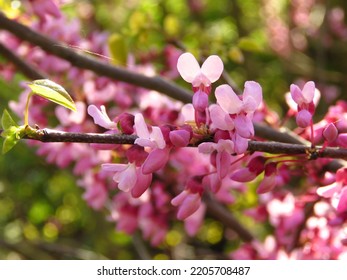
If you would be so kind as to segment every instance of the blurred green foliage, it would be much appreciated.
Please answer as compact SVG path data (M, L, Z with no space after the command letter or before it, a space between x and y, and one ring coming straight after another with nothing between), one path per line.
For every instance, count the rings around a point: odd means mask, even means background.
M228 74L242 90L245 80L256 80L262 85L265 99L270 106L281 115L285 114L284 93L288 91L289 85L297 79L315 80L324 94L325 87L334 87L341 97L345 97L346 81L343 77L347 71L346 53L347 49L344 42L333 37L329 45L324 45L321 40L327 31L326 22L322 22L318 30L319 37L310 36L309 30L301 29L295 30L307 41L307 47L301 51L294 49L289 56L282 56L272 50L270 46L263 4L268 1L245 0L78 0L64 6L63 11L72 19L78 17L82 22L82 31L105 30L111 34L109 45L123 48L120 57L113 57L124 65L126 53L132 53L140 64L148 55L160 71L163 62L162 51L167 44L172 44L193 53L202 60L211 54L218 54L224 62ZM82 199L82 192L69 170L61 170L47 164L44 159L38 158L32 148L28 148L24 143L20 143L9 153L0 157L0 259L26 258L31 259L94 259L99 258L128 259L141 257L136 247L147 246L147 244L138 244L136 239L115 231L114 225L105 220L107 213L92 211ZM167 236L166 241L159 249L151 252L154 259L182 258L209 258L211 252L226 252L238 246L240 242L238 238L227 232L228 238L233 241L226 246L223 225L213 220L208 219L196 238L188 238L184 233L182 223L175 224ZM21 90L17 83L24 78L19 73L11 83L0 80L0 113L10 100L16 100ZM290 26L290 0L272 0L280 18ZM317 23L327 9L337 5L346 10L347 1L329 1L329 7L322 1L314 8ZM251 187L242 200L232 206L233 212L256 204L257 199ZM240 216L247 226L265 236L264 228L255 224L244 216ZM0 8L15 13L15 9L9 4L20 1L0 1ZM318 111L323 114L327 104L335 102L336 98L324 100ZM178 83L189 88L180 78ZM193 245L197 245L198 251L193 252Z

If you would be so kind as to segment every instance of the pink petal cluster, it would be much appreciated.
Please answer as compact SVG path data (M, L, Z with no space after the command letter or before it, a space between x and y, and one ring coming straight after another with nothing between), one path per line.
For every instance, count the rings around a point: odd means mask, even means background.
M317 194L325 198L330 198L333 206L339 214L342 214L347 212L347 168L343 167L344 168L340 168L336 173L336 177L335 180L332 184L321 187L317 189Z
M316 90L314 82L308 81L301 90L297 85L293 84L290 86L290 90L291 96L293 100L297 105L297 112L296 121L298 126L302 128L306 128L312 124L312 117L314 113L316 105L314 103L315 92Z
M235 153L240 154L244 153L248 146L247 141L254 136L254 128L252 120L255 110L259 107L262 101L262 91L261 87L258 83L251 81L245 82L245 89L242 96L238 96L229 85L222 85L216 88L216 92L215 93L217 101L217 105L211 105L209 109L211 122L211 128L221 130L227 131L229 135L227 136L234 142Z

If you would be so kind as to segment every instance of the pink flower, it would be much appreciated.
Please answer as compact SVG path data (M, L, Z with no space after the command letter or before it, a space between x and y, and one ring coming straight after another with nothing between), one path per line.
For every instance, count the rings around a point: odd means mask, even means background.
M105 107L103 106L100 107L100 111L95 105L89 105L88 108L88 114L93 117L94 121L94 123L98 125L107 129L117 129L117 125L115 122L111 121L107 114Z
M164 167L169 159L170 151L170 149L166 148L164 149L155 149L151 151L144 162L142 166L142 170L143 174L149 174L159 170L160 169Z
M216 166L217 172L219 179L223 179L228 173L229 171L232 158L231 154L235 153L234 148L234 144L231 140L227 139L220 139L217 143L207 142L201 143L198 147L200 153L212 153L213 151L217 151L216 160Z
M219 57L215 55L210 56L206 59L201 68L198 63L194 56L190 53L183 53L179 58L177 64L177 68L180 74L184 80L192 84L194 93L193 100L193 104L195 111L195 120L198 125L205 122L206 116L206 109L208 105L208 95L211 90L211 84L219 79L222 73L224 68L223 63Z
M31 3L33 10L41 19L45 19L45 18L48 14L56 18L58 18L62 16L62 15L57 4L53 1L51 0L29 0Z
M176 130L170 131L169 136L171 142L174 146L179 147L184 147L188 146L189 143L191 138L191 134L193 134L189 131L184 129L180 129Z
M197 211L184 220L184 225L185 229L189 236L193 236L197 234L198 230L200 229L202 225L204 220L203 220L205 216L206 208L205 204L200 204L200 206L197 210Z
M136 113L134 122L135 122L134 128L136 133L138 137L135 141L135 145L136 144L143 147L149 147L153 149L157 148L162 149L164 149L166 145L163 135L160 128L155 126L151 126L151 132L150 132L146 123L145 122L142 114L137 114Z
M245 84L245 89L242 98L236 95L232 88L228 85L222 85L216 88L216 93L215 93L218 105L228 114L239 114L243 112L247 114L252 113L259 107L262 101L262 91L261 86L257 83L253 81L247 81Z
M294 84L290 85L290 90L291 96L294 101L297 105L297 109L298 113L296 119L296 121L299 127L304 128L308 127L312 122L312 117L314 113L316 104L315 106L314 99L316 90L314 82L310 81L304 85L302 91L298 86Z
M338 131L336 127L333 123L329 123L324 129L322 134L323 134L324 139L329 143L333 142L337 139L338 135Z
M275 187L277 182L276 178L277 172L277 164L278 163L272 162L265 165L264 176L264 178L257 188L257 192L258 194L262 194L270 191Z
M152 179L152 174L143 174L140 167L136 167L134 162L127 164L102 164L102 170L107 171L116 172L112 179L118 184L118 188L123 191L127 192L131 191L133 197L138 197L142 195L148 188L151 183Z
M252 81L245 82L245 89L242 97L237 96L233 90L229 85L222 85L216 88L215 94L219 108L215 105L210 107L210 108L212 127L224 130L230 130L235 129L236 133L243 138L250 138L254 136L254 129L252 121L254 111L258 108L262 101L262 90L259 84Z
M193 88L195 88L194 92L196 92L199 87L203 91L208 94L210 92L211 84L212 83L218 80L222 73L224 68L222 60L216 55L209 56L202 65L201 69L198 63L194 56L190 53L183 53L179 58L177 64L177 68L182 78L187 82L192 84Z
M184 220L190 216L198 210L200 206L201 202L201 195L198 193L193 193L188 190L184 190L184 191L179 194L179 195L172 199L171 204L175 206L179 207L177 215L178 220Z
M295 103L299 105L300 107L306 104L309 104L314 101L313 100L315 92L315 86L314 82L310 81L304 85L302 91L297 85L293 84L290 87L290 92L293 99Z
M248 182L254 180L258 175L264 171L266 158L265 158L261 156L257 156L250 160L250 161L245 168L242 168L237 170L232 174L230 178L235 181L240 182Z
M341 214L346 212L347 210L347 168L340 168L336 173L336 181L331 184L317 189L317 193L318 195L326 198L330 198L333 206L337 211L337 212Z

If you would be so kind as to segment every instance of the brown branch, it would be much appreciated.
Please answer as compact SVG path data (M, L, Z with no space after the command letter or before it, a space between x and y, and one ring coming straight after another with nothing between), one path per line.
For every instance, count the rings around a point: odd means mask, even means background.
M40 73L30 65L25 62L19 57L1 43L0 44L0 55L1 55L6 59L14 64L17 68L19 70L27 77L32 80L41 79L45 79L44 75Z
M80 133L66 132L48 129L40 129L32 133L29 134L24 138L36 140L43 142L67 142L90 143L113 144L134 144L134 142L137 137L136 135L114 134L88 133ZM248 151L253 152L264 152L272 154L302 155L306 155L311 151L311 155L311 159L320 158L331 158L347 160L347 149L331 147L328 147L322 150L321 147L316 147L316 151L312 151L310 146L301 144L293 144L277 142L271 142L249 141L248 146Z
M1 28L10 32L19 38L40 47L47 52L70 62L74 66L79 68L91 70L97 74L145 88L155 90L163 93L173 98L181 101L185 103L191 102L192 96L190 92L176 85L170 81L157 76L155 77L150 77L140 74L132 72L126 69L107 64L90 56L80 54L69 48L61 45L62 43L55 41L33 30L26 26L8 18L2 13L0 11L0 28Z
M12 33L18 37L42 48L47 52L57 56L68 61L73 65L79 68L88 69L100 75L108 77L146 88L156 90L185 103L189 103L193 100L191 93L185 89L159 77L149 77L107 64L89 56L82 55L69 48L62 46L62 44L32 30L28 27L6 17L0 11L0 28L4 29ZM277 130L261 124L254 123L256 136L262 138L285 143L290 143L303 144L303 139L294 135L287 131ZM226 81L231 84L236 91L237 86L224 71L223 76ZM16 64L17 58L8 56L8 59ZM23 71L30 78L32 74ZM19 70L23 70L26 67L19 67ZM33 76L34 80L39 77Z
M206 194L204 197L204 201L207 207L207 210L210 215L222 222L223 225L231 229L245 242L251 242L254 238L252 234L231 214L229 210L213 199L210 195Z

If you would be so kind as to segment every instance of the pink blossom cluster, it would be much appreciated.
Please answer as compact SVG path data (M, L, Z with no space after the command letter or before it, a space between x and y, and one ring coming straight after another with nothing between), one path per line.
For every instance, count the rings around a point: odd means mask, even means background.
M93 209L109 209L109 220L116 222L116 229L132 234L139 229L145 239L155 247L163 243L172 223L181 220L189 237L196 235L204 222L208 208L204 197L211 194L217 203L230 207L238 207L253 193L257 193L254 203L240 210L240 216L255 223L264 223L270 228L263 239L259 238L241 246L229 255L232 259L346 259L347 229L347 175L345 166L335 173L324 169L333 160L327 159L308 160L314 156L269 155L262 152L249 153L248 148L250 140L262 140L255 133L254 122L262 122L278 127L284 124L275 112L271 111L263 100L262 86L254 81L245 81L243 94L237 94L233 88L226 84L220 84L213 89L213 84L219 80L224 70L223 62L217 54L207 57L201 66L191 53L185 53L171 45L166 46L163 52L167 67L160 73L171 80L179 75L192 86L192 104L183 104L159 93L103 77L98 77L93 73L73 67L67 62L19 40L6 32L0 32L0 41L71 92L78 108L77 112L70 112L60 106L52 111L52 104L38 97L33 97L30 107L30 123L65 131L133 135L137 137L134 145L62 143L29 144L38 146L37 153L60 168L71 167L73 172L78 178L77 183L84 191L83 197ZM289 106L288 118L294 117L298 127L291 129L310 143L312 148L321 145L323 150L327 147L347 147L347 102L341 101L330 107L325 117L315 124L314 117L320 95L313 80L300 85L292 84L285 98ZM93 31L85 37L81 37L81 26L78 20L68 21L59 8L60 1L31 0L26 3L31 6L31 27L67 45L97 53L102 57L109 55L105 42L110 34ZM289 32L276 14L271 14L268 23L276 51L286 56L292 50L288 47ZM150 60L140 66L130 54L127 63L128 70L151 76L157 72ZM10 101L10 108L22 118L28 92L26 88L16 101ZM302 24L309 14L309 0L296 15L297 25ZM0 70L8 80L14 76L14 66L2 65ZM226 234L225 239L234 239Z

